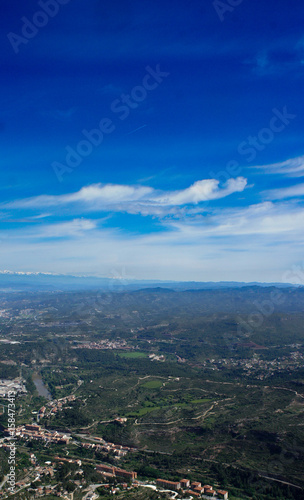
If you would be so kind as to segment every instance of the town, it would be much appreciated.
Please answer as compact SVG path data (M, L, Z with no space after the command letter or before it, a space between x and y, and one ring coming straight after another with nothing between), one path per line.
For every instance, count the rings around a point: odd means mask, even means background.
M77 345L72 345L72 349L80 349L87 348L85 349L107 350L124 349L124 350L133 348L124 340L122 339L117 339L112 341L108 339L104 339L97 342L93 341L85 342L87 341L75 341L72 343Z
M102 475L104 479L115 479L115 485L105 484L101 483L103 487L108 488L110 493L115 494L119 491L119 488L128 489L143 487L149 487L153 489L169 493L174 498L180 497L185 498L213 498L214 500L221 499L228 500L228 492L221 489L215 489L209 485L203 485L199 482L195 481L191 482L187 479L182 479L179 481L172 481L163 479L139 481L137 476L137 472L133 471L129 471L112 465L102 464L96 464L95 470ZM136 449L107 442L101 438L96 436L88 436L87 439L94 442L79 442L72 439L70 434L42 428L39 424L27 424L23 426L18 426L14 429L5 429L3 438L0 447L9 452L11 439L20 439L26 441L34 440L43 442L45 444L68 445L73 443L78 444L86 449L92 449L98 452L113 452L116 459L123 457L126 453L136 451ZM35 454L31 453L30 460L34 468L25 471L32 481L37 481L44 477L53 477L56 470L56 462L47 461L44 466L39 465ZM51 493L70 500L74 497L68 495L68 492L57 491L56 488L47 488L39 486L35 492L35 496L38 497ZM83 460L55 456L54 458L61 463L77 464L80 468ZM25 479L17 481L16 486L20 489L27 488L30 484ZM0 498L6 498L5 490L0 490ZM79 481L74 481L75 488L82 486ZM77 471L79 476L84 473L81 469ZM130 483L120 482L121 478ZM126 419L116 419L121 423Z

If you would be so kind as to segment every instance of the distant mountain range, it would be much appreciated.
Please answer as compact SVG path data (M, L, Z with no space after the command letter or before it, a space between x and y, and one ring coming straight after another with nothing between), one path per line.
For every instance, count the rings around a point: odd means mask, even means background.
M133 291L143 289L147 292L165 292L169 290L174 291L210 289L236 288L253 286L266 287L272 286L279 287L293 287L293 285L281 283L237 282L232 281L210 282L194 282L196 281L183 282L152 280L137 280L117 279L101 277L81 276L35 272L16 272L4 270L0 272L0 291L10 292L25 291L58 291L99 290L113 292Z

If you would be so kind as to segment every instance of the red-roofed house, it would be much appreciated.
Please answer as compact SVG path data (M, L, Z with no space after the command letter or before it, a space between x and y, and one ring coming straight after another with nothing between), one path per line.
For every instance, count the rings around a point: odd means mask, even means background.
M182 487L187 488L191 487L190 486L190 481L187 479L182 479L180 482Z
M219 498L224 500L228 500L228 492L224 490L217 490L217 495Z

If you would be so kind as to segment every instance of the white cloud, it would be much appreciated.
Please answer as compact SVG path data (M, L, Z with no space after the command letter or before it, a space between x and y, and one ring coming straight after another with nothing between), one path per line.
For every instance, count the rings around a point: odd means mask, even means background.
M96 184L81 188L78 192L64 195L45 195L14 201L3 205L8 208L33 208L50 207L58 205L66 205L76 203L93 204L97 204L106 206L112 204L123 202L138 200L149 194L153 190L150 188L109 184L107 185Z
M45 237L58 237L77 236L81 236L85 232L90 231L96 228L97 226L96 222L91 220L85 219L73 219L75 220L55 224L51 224L47 225L43 228L43 233Z
M191 221L187 220L168 221L167 225L176 230L190 241L194 241L201 237L205 240L208 238L226 238L226 242L231 240L233 246L234 244L237 249L238 242L232 238L241 237L249 238L251 236L265 237L272 241L284 240L288 237L298 241L303 241L304 237L304 228L303 224L304 214L304 209L286 204L277 205L270 202L265 202L244 208L230 209L223 209L207 217L199 216ZM173 232L172 236L173 240L176 236Z
M304 237L303 228L304 209L287 205L276 205L269 202L260 204L251 206L241 211L237 210L228 215L226 220L216 228L217 234L244 235L265 235L271 238L276 235L281 236L284 238L288 237L288 233L301 235L301 239Z
M188 188L182 190L172 191L162 191L156 190L150 187L107 184L105 185L97 184L84 187L77 192L69 194L53 196L45 195L13 201L2 205L2 209L40 209L48 207L67 206L80 204L84 210L91 211L119 211L123 212L161 215L165 215L170 212L170 207L180 207L190 204L195 205L201 202L223 198L237 192L241 192L246 188L247 180L242 177L234 179L229 179L223 187L220 187L218 180L212 179L201 180L196 182Z
M276 200L283 199L299 197L303 197L304 195L304 183L296 185L286 188L285 188L270 190L266 192L268 199Z
M235 192L240 192L244 190L248 181L241 177L235 179L229 179L224 188L220 189L219 186L219 181L214 179L201 180L196 182L188 188L183 190L170 192L160 195L154 199L154 202L164 205L171 206L179 206L187 204L196 204L203 201L212 200L225 197Z
M300 156L295 158L289 159L283 162L276 163L265 165L259 165L250 168L260 169L264 171L269 174L279 174L284 175L290 177L300 177L304 176L304 156Z
M18 237L23 237L28 239L32 238L36 239L53 238L58 238L81 237L85 232L90 231L96 229L97 225L96 221L80 218L82 219L75 219L68 221L55 223L43 224L36 227L31 226L29 229L24 229L18 233L13 233ZM13 237L11 230L9 233L11 238Z

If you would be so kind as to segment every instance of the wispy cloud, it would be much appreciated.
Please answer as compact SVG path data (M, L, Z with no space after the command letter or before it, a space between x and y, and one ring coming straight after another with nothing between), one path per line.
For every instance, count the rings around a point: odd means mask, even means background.
M2 205L1 209L42 209L54 207L71 206L80 205L84 211L112 211L134 213L162 215L170 213L174 207L181 207L187 205L196 205L202 202L223 198L237 192L241 192L246 188L247 180L241 176L235 179L229 179L222 187L217 179L212 179L199 180L186 189L171 191L162 191L149 187L112 184L97 184L84 187L77 192L63 195L43 195L35 197L13 201Z
M205 218L199 217L190 221L175 221L168 223L177 230L185 233L188 238L195 238L200 235L205 237L221 237L230 238L246 236L265 236L271 238L285 238L287 233L293 238L303 240L304 236L303 226L304 212L303 208L284 203L280 204L275 204L269 201L259 204L251 205L253 206L231 209L227 208L218 212L216 211L208 217L207 224Z
M52 224L45 225L39 237L56 238L74 236L82 236L86 232L95 229L97 225L95 221L90 220L81 218L83 219L73 219L75 220L60 223Z
M89 231L96 229L98 222L90 219L78 218L80 219L73 219L68 221L44 224L28 228L23 228L19 230L10 230L8 234L11 239L17 238L32 239L36 239L77 238L81 238Z
M304 183L296 185L290 187L277 189L270 190L266 192L266 196L269 198L267 199L276 200L292 198L299 198L304 196Z
M282 162L265 165L261 165L250 167L254 169L259 169L269 174L279 174L290 177L300 177L304 176L304 156L298 156L300 157L292 158Z

